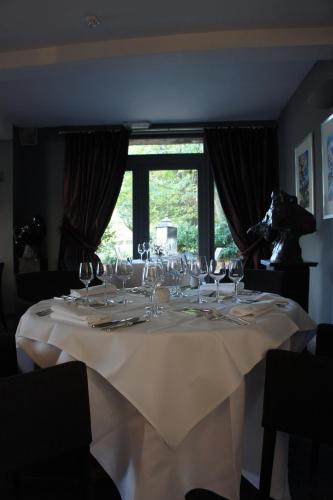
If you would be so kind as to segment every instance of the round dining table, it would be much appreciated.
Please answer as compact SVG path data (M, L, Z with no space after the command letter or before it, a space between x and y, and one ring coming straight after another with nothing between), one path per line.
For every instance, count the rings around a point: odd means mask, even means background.
M207 297L207 304L194 303L195 295L172 299L163 306L156 317L149 317L150 321L134 322L116 326L115 321L146 317L147 298L144 294L128 291L132 303L124 304L115 303L103 308L93 304L88 308L60 299L40 302L29 308L21 318L16 333L17 343L40 368L75 359L87 364L93 441L91 452L115 482L123 500L183 500L186 493L193 488L206 488L232 500L238 500L241 474L258 487L262 436L260 425L266 352L276 348L300 350L307 344L315 326L308 314L296 303L289 299L278 302L279 296L253 294L253 304L268 303L271 307L246 314L252 295L247 291L242 309L242 301L236 305L229 295L220 304L212 297ZM287 462L287 439L282 434L277 441L271 495L277 499L288 499ZM235 306L241 307L239 316L230 315ZM109 327L98 326L103 320L111 322ZM62 317L59 304L64 304L64 313ZM76 318L75 313L80 309L81 318ZM213 289L206 287L207 296Z

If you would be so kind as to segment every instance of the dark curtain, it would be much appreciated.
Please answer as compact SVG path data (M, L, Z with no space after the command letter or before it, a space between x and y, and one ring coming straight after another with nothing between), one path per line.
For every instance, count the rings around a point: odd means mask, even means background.
M278 166L277 135L276 128L245 128L231 127L229 128L209 129L205 130L205 145L223 210L227 219L232 236L244 259L244 264L248 267L259 267L260 259L270 258L270 247L263 239L253 235L247 234L247 230L262 219L270 205L270 197L273 190L278 188Z
M115 131L99 131L91 133L85 132L66 135L66 150L64 180L64 214L62 226L59 260L59 269L78 270L80 261L88 261L95 262L98 258L95 253L100 243L113 211L121 188L127 160L129 136L126 130Z

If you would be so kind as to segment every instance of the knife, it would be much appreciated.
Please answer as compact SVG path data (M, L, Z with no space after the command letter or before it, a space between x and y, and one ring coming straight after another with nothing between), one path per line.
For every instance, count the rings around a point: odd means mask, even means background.
M115 326L121 323L124 323L138 320L141 318L137 317L131 317L127 318L119 320L114 320L91 323L89 326L93 328L98 328L110 326L110 327Z
M114 329L125 327L130 327L141 323L145 323L146 321L147 320L143 319L142 320L138 318L138 319L130 321L122 321L117 324L101 328L104 331L109 332Z

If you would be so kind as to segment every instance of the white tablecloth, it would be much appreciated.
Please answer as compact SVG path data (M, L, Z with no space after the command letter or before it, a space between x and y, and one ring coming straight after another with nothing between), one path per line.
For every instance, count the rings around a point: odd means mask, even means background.
M178 310L185 302L176 301L156 320L129 328L116 329L109 333L52 320L48 317L38 317L34 312L48 307L50 303L40 303L28 310L21 320L17 330L17 341L39 365L46 366L72 358L84 361L89 368L89 380L93 434L92 452L117 483L124 500L181 499L188 490L195 487L206 487L232 499L237 499L242 461L242 434L245 397L244 378L264 357L267 350L284 344L289 347L288 340L299 330L314 329L314 324L303 310L291 301L286 308L276 310L256 319L254 323L241 327L222 321L214 321L186 315ZM142 304L126 305L126 317L142 310ZM125 314L122 305L112 309L115 317ZM281 488L281 478L277 482L277 489Z

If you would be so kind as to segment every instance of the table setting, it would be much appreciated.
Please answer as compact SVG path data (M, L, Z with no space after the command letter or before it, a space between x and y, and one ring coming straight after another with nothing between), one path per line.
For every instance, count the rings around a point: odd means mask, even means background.
M174 271L177 285L166 286L155 268L144 281L126 290L121 293L114 289L108 291L109 301L104 300L104 283L93 290L85 289L81 295L71 292L69 297L56 298L35 304L22 316L16 332L17 343L40 366L47 366L71 359L79 359L87 364L91 407L93 439L91 452L115 481L124 500L149 500L151 487L161 500L172 498L180 500L190 488L205 487L234 500L238 500L244 430L246 426L245 404L247 400L246 381L256 373L268 349L283 346L288 349L302 346L307 338L303 332L314 328L314 323L300 306L291 300L277 295L244 290L242 282L238 284L236 298L234 283L219 283L218 291L215 283L201 284L200 292L187 286L179 293L178 270ZM275 486L277 493L282 483L281 477ZM123 433L130 437L124 445ZM145 266L152 270L153 264Z

